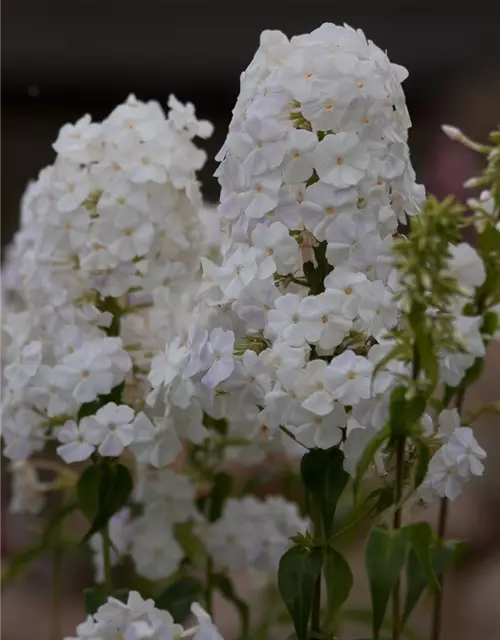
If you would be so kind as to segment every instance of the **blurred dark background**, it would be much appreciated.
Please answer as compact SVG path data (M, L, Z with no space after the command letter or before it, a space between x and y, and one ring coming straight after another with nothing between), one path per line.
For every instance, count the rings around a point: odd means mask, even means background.
M210 119L215 125L215 135L204 144L210 158L202 175L205 199L216 202L218 193L213 157L222 144L239 88L239 75L253 57L262 29L279 29L290 35L309 31L326 21L362 28L367 36L388 52L391 60L407 67L411 74L404 84L413 125L410 144L419 181L439 197L451 192L464 199L463 181L474 173L481 159L444 136L439 129L443 121L461 127L473 137L484 140L491 129L500 122L500 36L498 0L455 1L441 0L255 0L248 2L224 0L2 0L2 246L9 242L18 224L19 200L27 182L55 157L51 147L60 126L87 113L99 121L132 91L140 98L166 102L170 92L182 100L194 102L199 117ZM498 417L480 424L478 438L489 454L486 474L453 505L449 535L472 539L471 558L450 582L446 592L447 640L493 640L500 637L500 516L500 427ZM29 576L5 593L1 640L45 640L48 636L49 565L38 563ZM74 560L66 568L65 633L70 633L81 616L81 589L90 582L89 564ZM486 375L468 400L472 406L480 400L499 400L500 348L493 344ZM2 535L2 556L7 556L30 540L32 521L16 516L5 519ZM4 482L2 493L6 508L7 488ZM429 509L429 520L436 514Z
M3 244L9 241L17 225L19 199L28 179L35 178L40 168L53 160L52 144L62 123L74 121L87 112L99 120L132 91L141 99L153 98L165 103L171 91L181 99L194 102L199 114L215 123L215 136L205 145L211 158L224 140L230 114L239 90L239 73L246 67L258 45L260 31L266 28L279 29L289 35L309 31L327 20L362 28L393 60L407 67L411 75L404 85L413 122L411 144L418 176L437 195L460 190L461 178L470 174L471 157L453 145L451 163L445 168L442 161L450 147L438 127L442 121L452 122L483 137L500 117L500 31L497 20L498 3L493 0L457 3L444 0L306 0L259 0L236 2L229 0L47 0L3 0L2 76L3 92L2 117L2 232ZM212 177L215 163L211 160L202 174L205 198L215 201L218 195L217 183Z

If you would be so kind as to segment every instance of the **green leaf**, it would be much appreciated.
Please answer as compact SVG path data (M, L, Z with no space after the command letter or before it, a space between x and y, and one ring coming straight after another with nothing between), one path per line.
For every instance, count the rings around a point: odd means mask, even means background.
M397 439L411 435L412 428L418 423L426 408L427 402L426 397L418 395L408 400L406 397L407 389L402 386L398 386L392 391L391 396L389 414L389 420L391 431L391 438Z
M79 506L91 525L82 542L86 542L92 535L105 527L112 516L126 505L132 491L133 483L129 469L121 464L111 464L106 461L87 468L79 479L77 486L77 493Z
M467 371L459 386L460 389L464 389L468 387L478 380L482 374L484 369L485 363L485 358L477 358L474 363Z
M376 526L371 531L366 545L365 562L369 580L373 612L373 629L374 637L378 639L381 626L382 626L391 592L397 581L405 559L408 539L406 530L402 529L391 532L384 526Z
M491 251L496 251L500 250L500 231L492 225L488 225L485 229L479 236L478 241L478 245L482 253L488 253Z
M326 582L327 600L325 627L327 634L335 632L335 627L337 613L342 604L347 600L353 584L353 576L349 565L341 553L336 550L328 547L324 552L323 559L323 574Z
M404 527L409 534L409 541L426 575L429 586L435 589L440 589L439 581L433 569L430 552L433 546L433 542L434 538L432 528L428 523L422 522Z
M99 508L99 495L103 472L103 465L93 465L84 470L77 483L77 495L79 507L87 519L92 523L95 518Z
M233 604L239 613L241 624L241 639L248 638L250 623L250 613L248 605L237 595L233 585L229 578L225 574L219 573L221 574L213 574L211 577L212 584L220 591L225 598L227 600Z
M388 424L378 432L367 445L357 464L356 475L353 485L353 491L355 500L356 502L360 483L369 466L372 462L378 450L390 436L390 426Z
M228 430L228 421L224 418L220 419L216 419L204 412L203 417L203 424L206 428L215 430L222 435L226 435Z
M154 598L157 608L169 611L177 623L182 623L189 617L191 604L201 598L202 590L202 585L200 581L192 577L183 577L178 580L164 589L159 595Z
M208 518L211 523L219 519L222 513L224 503L231 493L233 485L233 480L231 476L224 472L218 472L215 477L212 490L209 501L210 501L210 505Z
M120 589L112 590L111 595L112 597L124 603L128 602L129 593L130 593L129 589L123 588Z
M281 558L278 571L278 589L293 622L298 640L307 640L308 626L312 603L312 598L316 581L321 574L322 562L322 553L320 549L309 549L296 546L288 550Z
M489 311L484 314L483 321L481 329L482 334L490 339L496 331L498 327L499 322L499 318L497 314L493 311Z
M407 580L407 590L402 621L405 623L428 585L428 575L419 558L413 548L408 555L406 570ZM430 551L430 560L433 571L437 579L441 578L445 570L452 562L456 561L466 548L467 543L460 541L448 541L442 545L434 545Z
M96 585L95 587L84 589L84 599L85 613L88 615L94 614L108 599L108 594L104 585Z
M311 450L304 455L301 461L301 474L304 484L312 496L315 502L321 511L325 534L328 539L332 530L337 503L349 479L349 474L343 469L344 455L337 447L328 450L318 449Z
M430 450L426 440L418 436L414 436L412 439L415 447L416 455L416 460L414 470L414 478L413 485L414 489L418 488L425 478L430 460Z

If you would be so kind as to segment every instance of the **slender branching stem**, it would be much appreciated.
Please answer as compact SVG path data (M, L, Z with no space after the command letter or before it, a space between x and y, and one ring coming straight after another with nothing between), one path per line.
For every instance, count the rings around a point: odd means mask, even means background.
M400 438L396 445L396 467L395 490L395 504L400 505L403 493L404 475L404 464L405 438ZM401 585L399 576L393 588L392 597L392 640L400 640L401 636ZM398 506L394 512L393 523L393 530L395 531L401 528L402 518L402 507Z

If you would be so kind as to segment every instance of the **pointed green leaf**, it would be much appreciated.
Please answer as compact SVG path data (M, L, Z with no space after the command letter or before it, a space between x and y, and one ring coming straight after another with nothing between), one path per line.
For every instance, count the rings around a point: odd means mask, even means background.
M337 613L342 604L347 600L353 584L353 576L349 565L341 553L336 550L328 547L324 552L323 559L323 574L326 582L327 598L325 629L327 633L334 633Z
M102 585L96 585L95 587L84 589L84 601L85 611L87 615L92 615L107 601L108 595L106 588Z
M414 549L412 549L408 555L406 571L407 579L407 591L402 620L405 623L428 585L428 574ZM434 544L430 551L430 560L433 572L437 579L441 578L446 568L455 561L456 561L466 548L467 543L460 541L448 541L443 545L438 545Z
M308 632L308 625L312 603L312 598L316 581L321 574L322 562L322 554L320 549L309 549L296 546L288 550L281 558L278 571L278 589L293 622L298 640L307 640Z
M433 545L433 532L431 526L427 523L421 522L404 527L409 534L410 543L426 575L429 586L435 589L439 589L440 585L433 568L431 558L431 552Z
M190 608L192 603L200 599L202 592L202 585L200 581L192 577L183 577L167 587L154 598L156 607L170 612L173 617L175 622L182 623L187 619L190 614Z
M406 556L407 542L407 532L403 529L392 532L384 526L377 526L372 529L367 542L365 556L365 562L369 580L373 613L373 629L374 637L378 639L381 626L382 626L391 592L397 581Z
M410 399L406 398L407 389L402 386L398 386L392 391L391 396L389 414L389 421L391 428L391 438L396 439L411 435L412 428L418 423L424 412L427 404L427 397L420 396L416 396Z
M82 511L91 524L90 528L82 542L86 541L95 533L104 528L112 516L126 505L132 491L133 485L132 479L129 469L121 464L111 464L106 461L98 465L95 465L86 469L78 481L77 488L78 503Z
M416 459L414 470L413 488L416 489L420 486L426 476L428 467L430 460L430 449L425 439L418 436L412 438L415 447Z
M301 474L304 484L312 496L314 501L321 511L325 534L328 539L332 530L335 513L338 501L349 479L349 474L343 469L344 455L339 449L334 448L329 450L313 449L304 455L301 462Z
M219 519L222 513L224 503L231 493L233 484L233 480L231 476L225 472L221 472L216 474L210 498L210 506L208 518L211 523Z

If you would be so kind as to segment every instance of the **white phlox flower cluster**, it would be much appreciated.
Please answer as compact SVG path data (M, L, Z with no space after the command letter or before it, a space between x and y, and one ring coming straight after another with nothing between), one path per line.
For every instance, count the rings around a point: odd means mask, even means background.
M112 565L118 564L126 555L130 557L138 574L150 580L154 580L167 578L177 570L185 554L175 537L174 524L201 521L201 516L196 507L195 485L188 478L167 468L159 469L145 465L138 465L136 472L136 482L134 492L134 498L141 507L141 515L132 519L128 508L124 509L111 518L109 525L109 535L112 543L111 560ZM92 548L96 582L102 582L104 578L101 534L96 534L89 540Z
M140 410L150 389L147 379L153 355L172 337L180 333L186 318L195 309L202 251L205 243L203 226L198 213L202 205L196 173L205 163L205 153L194 145L194 136L205 138L211 134L212 124L196 119L193 104L184 105L171 95L167 116L157 102L141 102L132 95L103 121L95 124L86 115L75 124L63 126L54 145L57 156L54 163L41 171L37 181L29 185L22 202L21 226L8 253L4 282L3 353L3 434L5 456L19 462L43 448L48 438L59 440L58 453L67 464L84 460L94 453L114 457L135 444L142 457L146 457L146 417ZM177 449L167 452L156 432L165 431L168 437L178 417L171 413L167 427L153 426L148 462L161 466L171 461L181 448L175 435ZM80 410L89 403L96 403L98 410ZM101 398L109 396L110 402L103 406Z
M398 322L398 308L392 297L398 283L391 262L391 248L398 223L418 212L424 189L416 184L407 146L407 134L410 123L400 82L408 75L361 33L348 27L325 24L311 33L289 39L279 31L265 31L254 59L241 78L241 89L226 141L218 156L221 199L218 213L225 240L216 259L203 258L202 296L212 311L211 326L220 326L207 335L198 326L191 329L198 339L169 343L149 378L155 390L149 401L155 402L160 390L168 405L181 406L190 398L198 398L207 413L227 418L231 434L262 441L264 432L275 436L281 426L303 445L327 448L345 441L356 429L345 429L360 402L367 417L394 380L387 376L373 398L370 383L373 367L369 347ZM359 428L376 428L372 419L357 422Z
M200 524L197 532L218 568L233 569L251 568L264 572L271 572L276 570L279 560L289 545L289 537L299 532L304 533L308 525L308 521L299 515L297 504L285 501L281 496L272 496L263 501L249 495L241 499L231 498L227 500L221 517L217 522Z
M190 638L194 640L223 640L209 616L198 603L192 603L191 611L196 621L194 626L186 629L176 623L169 612L158 609L152 599L145 600L135 591L130 591L126 604L113 597L109 597L107 602L99 607L96 613L88 616L86 620L77 627L75 636L65 638L65 640L179 640L183 638Z
M420 495L424 501L429 502L445 497L453 501L462 493L465 484L474 476L482 476L484 469L483 461L486 457L486 453L478 444L470 428L461 426L459 413L457 409L442 411L438 418L438 433L443 443L433 456L429 464L427 475L419 489Z

